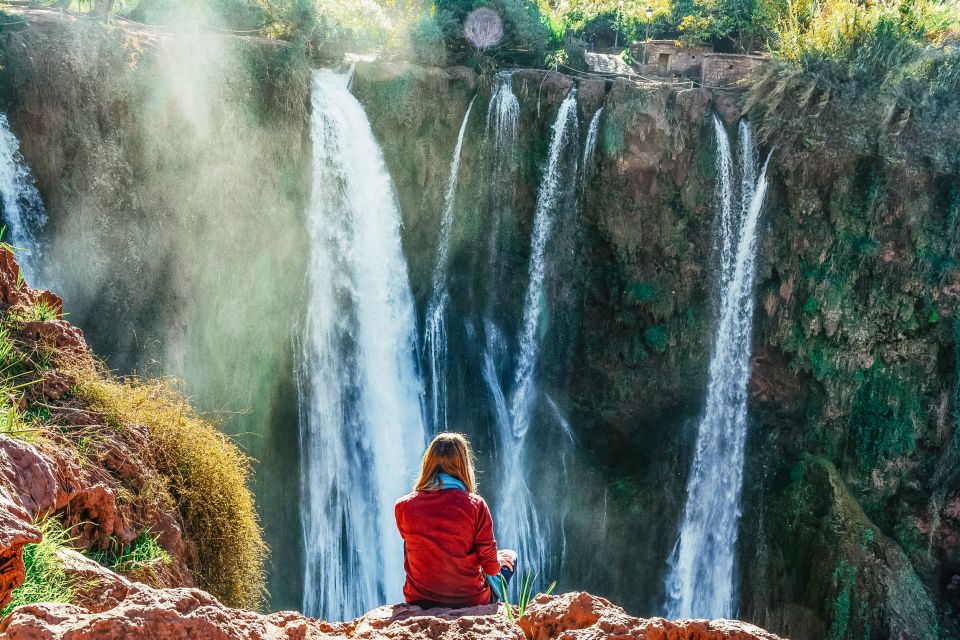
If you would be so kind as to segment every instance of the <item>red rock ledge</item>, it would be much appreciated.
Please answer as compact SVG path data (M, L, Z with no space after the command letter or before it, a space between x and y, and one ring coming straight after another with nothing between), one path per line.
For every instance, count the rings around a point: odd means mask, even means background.
M423 609L405 605L383 606L350 623L325 623L291 611L265 615L227 608L205 592L193 588L155 589L136 583L122 601L106 611L95 612L70 604L42 604L19 607L0 626L0 638L12 640L120 640L179 640L191 638L207 640L411 640L423 638L443 640L781 640L776 636L744 622L725 620L672 621L631 617L608 601L581 592L553 596L538 596L518 625L508 620L494 605L469 609Z

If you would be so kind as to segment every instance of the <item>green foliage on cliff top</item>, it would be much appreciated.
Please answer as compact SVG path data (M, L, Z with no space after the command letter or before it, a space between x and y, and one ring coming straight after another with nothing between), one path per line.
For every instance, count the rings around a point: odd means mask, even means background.
M70 603L74 596L73 584L64 571L62 563L57 554L59 550L69 548L69 537L55 518L46 518L35 524L42 534L42 539L39 543L24 545L23 550L23 559L25 570L24 583L12 592L13 599L2 612L3 617L8 615L14 607L41 602Z
M891 161L912 154L930 157L937 170L951 171L957 169L960 133L943 128L942 123L960 120L960 104L954 99L960 89L960 10L952 3L940 3L935 0L897 0L865 6L851 0L831 0L825 3L807 2L795 3L781 24L773 61L763 67L749 91L745 109L758 124L761 140L776 141L779 148L810 147L819 144L845 144L866 154L877 141L888 146L878 154Z

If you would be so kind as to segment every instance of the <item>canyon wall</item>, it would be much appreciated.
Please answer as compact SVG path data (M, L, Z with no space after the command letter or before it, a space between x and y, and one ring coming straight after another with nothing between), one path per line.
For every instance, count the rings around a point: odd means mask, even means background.
M906 125L900 138L853 135L864 124L844 112L830 112L831 133L807 139L762 127L771 115L754 110L764 154L771 151L769 190L760 231L747 464L738 571L741 618L796 639L917 637L955 634L960 600L957 371L960 297L958 150L946 139L940 148ZM3 36L2 99L51 215L52 270L72 318L113 368L144 368L155 354L167 372L183 375L203 408L254 409L228 423L257 460L258 499L273 557L271 588L276 606L299 607L299 524L297 518L297 417L292 344L303 307L303 216L309 191L304 63L288 62L297 52L251 43L146 42L137 34L92 34L50 26ZM540 383L572 430L573 458L556 457L557 420L539 416L532 438L539 499L562 530L563 550L548 571L563 587L590 590L644 616L660 612L667 557L676 538L698 417L702 409L715 315L714 214L715 147L711 115L718 111L733 130L745 100L743 94L581 79L578 83L579 136L602 105L596 160L571 229L546 280L553 311L546 323ZM428 297L451 155L468 101L478 94L464 144L450 262L450 352L474 360L469 319L485 283L476 248L489 242L481 171L486 108L493 82L467 69L424 69L393 61L357 64L352 88L367 110L395 184L404 218L403 242L418 310ZM553 120L574 79L553 72L517 71L511 80L521 108L514 228L504 231L497 286L504 327L515 332L526 282L533 211ZM481 488L497 484L489 463L496 454L486 414L471 407L483 384L466 367L449 392L459 418L452 427L469 433L480 449ZM142 345L157 340L158 350L145 354Z

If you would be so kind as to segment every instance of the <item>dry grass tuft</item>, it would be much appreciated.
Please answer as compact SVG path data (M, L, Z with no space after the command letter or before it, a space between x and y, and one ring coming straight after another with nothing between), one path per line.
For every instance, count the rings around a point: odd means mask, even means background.
M128 426L141 425L149 431L152 460L156 471L167 480L167 487L183 519L186 537L197 546L199 566L193 568L198 584L229 606L256 609L262 604L266 592L263 566L267 551L248 483L251 473L250 459L211 422L198 415L172 381L135 378L116 379L96 366L89 365L70 371L76 381L77 397L89 403L90 410L101 414L107 423L121 430Z

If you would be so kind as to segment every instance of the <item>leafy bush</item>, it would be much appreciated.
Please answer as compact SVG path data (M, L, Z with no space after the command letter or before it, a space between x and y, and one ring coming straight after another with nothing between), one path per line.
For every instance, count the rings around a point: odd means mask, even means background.
M89 402L92 409L101 413L109 424L121 429L126 425L142 425L149 430L154 467L165 479L183 520L186 535L197 547L200 565L193 570L200 586L209 591L231 607L257 608L265 595L263 564L267 551L247 483L251 472L249 458L211 423L199 416L169 381L147 380L133 378L117 381L102 375L91 366L76 373L78 397Z
M790 5L777 29L775 53L783 59L807 63L830 61L849 63L857 71L874 72L887 70L907 62L926 46L946 43L960 38L960 12L950 3L941 3L934 0L898 0L874 3L867 6L851 0L830 0L822 3L805 0Z
M768 141L775 135L780 147L851 143L859 145L879 139L902 150L925 156L938 171L955 171L960 165L955 151L960 145L960 132L941 123L960 120L960 104L955 98L960 89L960 10L953 4L941 4L933 0L896 0L864 6L848 0L829 0L821 4L797 3L785 17L777 30L774 61L763 68L751 86L745 110L758 127L761 140Z
M74 588L63 568L62 563L57 554L60 549L69 548L69 537L55 518L46 518L37 523L43 539L38 543L25 545L23 549L23 558L25 569L25 576L23 584L12 592L13 599L2 612L3 617L8 615L14 607L41 602L70 603L74 596Z
M719 50L749 52L759 47L765 47L774 35L778 19L787 10L787 3L783 0L675 0L671 6L671 17L680 35L679 40L688 45L712 44Z

